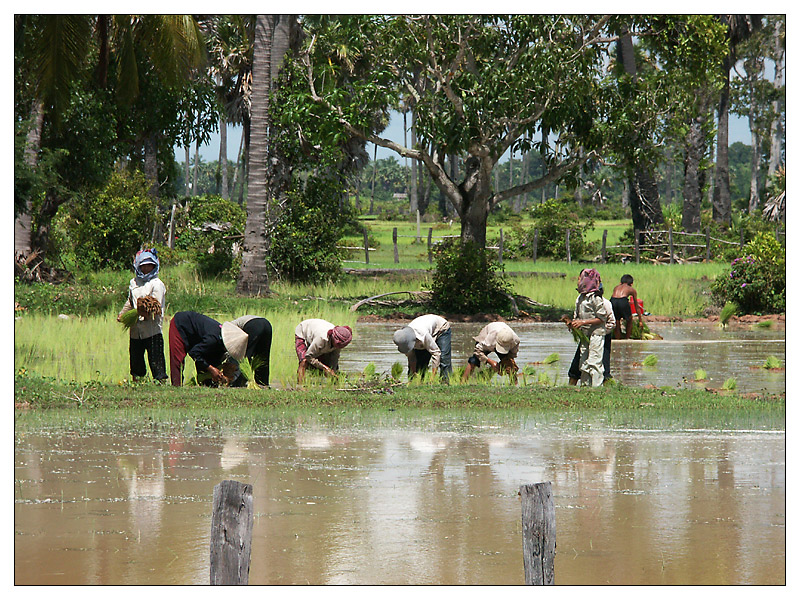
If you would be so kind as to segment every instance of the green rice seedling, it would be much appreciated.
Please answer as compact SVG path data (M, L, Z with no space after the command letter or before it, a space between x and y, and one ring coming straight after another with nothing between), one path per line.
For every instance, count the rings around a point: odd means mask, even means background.
M546 372L542 372L538 374L537 381L538 384L547 386L551 384L551 380Z
M255 356L251 359L244 359L238 363L238 367L242 374L247 380L247 388L252 389L260 389L260 387L255 380L255 372L261 365L263 359Z
M547 356L542 362L545 364L552 364L559 361L560 359L559 355L556 351Z
M401 362L398 361L392 364L391 371L391 377L394 379L399 381L402 375L404 367Z
M769 329L773 327L774 323L772 320L767 320L756 323L754 326L755 328L764 329Z
M737 389L737 383L735 378L727 378L723 384L722 389L729 391L732 391Z
M707 372L702 368L698 368L698 369L694 371L694 380L697 381L703 381L707 380Z
M131 309L120 316L120 321L125 329L129 329L138 321L139 315L137 309Z
M376 368L374 363L370 362L366 366L362 372L363 377L366 379L371 379L375 377Z
M781 360L772 355L767 358L762 366L765 369L779 369L783 366Z
M658 361L658 357L655 355L651 354L646 357L643 361L643 365L649 367L653 367L657 365Z
M727 325L731 317L735 315L738 310L738 308L736 304L732 302L727 302L720 312L720 322L723 327Z

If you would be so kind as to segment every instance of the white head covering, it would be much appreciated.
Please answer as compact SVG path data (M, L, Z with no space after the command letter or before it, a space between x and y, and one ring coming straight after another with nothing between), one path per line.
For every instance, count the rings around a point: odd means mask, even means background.
M227 321L222 324L221 331L223 342L227 351L235 360L240 361L244 359L247 347L248 335L242 329L232 322Z
M509 328L502 328L497 334L495 345L495 352L502 354L508 354L515 342L514 337L514 332Z

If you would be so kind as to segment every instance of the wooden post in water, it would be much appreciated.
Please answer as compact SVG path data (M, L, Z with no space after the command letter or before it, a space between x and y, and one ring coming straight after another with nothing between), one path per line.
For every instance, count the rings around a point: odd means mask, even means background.
M522 508L522 527L524 576L526 585L555 585L554 568L554 560L556 545L556 533L555 512L550 481L536 484L525 484L520 487L520 492Z
M607 262L607 251L606 247L607 241L607 229L604 229L603 235L602 238L602 248L601 252L602 262L605 263Z
M210 585L248 585L253 523L253 508L252 485L230 480L224 480L213 488L213 499L210 548Z
M498 258L500 263L502 264L503 260L503 246L504 244L503 231L501 227L499 231L500 237L499 236L498 254ZM777 234L776 237L777 239Z
M674 259L674 253L673 234L673 230L670 225L668 233L669 239L669 246L670 264L674 264L675 260Z
M533 250L533 261L535 264L537 260L538 242L538 229L534 229Z
M636 264L639 264L640 260L639 230L635 228L634 233L634 240L635 254L635 258Z
M428 256L429 264L432 264L432 228L429 228L428 233L427 242L428 252Z
M710 262L711 257L710 234L710 226L706 226L706 262Z
M363 235L364 245L365 257L365 261L368 266L369 262L369 244L368 235L366 227L364 229Z
M570 240L570 229L566 229L566 248L567 260L568 264L571 264Z
M398 240L397 227L393 227L393 241L394 259L394 263L397 264L399 263Z

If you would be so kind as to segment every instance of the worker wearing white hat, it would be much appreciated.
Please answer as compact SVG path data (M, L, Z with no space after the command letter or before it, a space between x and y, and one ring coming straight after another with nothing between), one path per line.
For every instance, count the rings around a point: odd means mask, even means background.
M483 327L477 336L473 338L476 343L474 353L469 359L464 372L463 381L468 380L473 370L483 364L487 364L498 373L509 372L516 378L517 367L515 361L519 349L520 339L510 326L503 322L492 322ZM494 351L500 360L496 362L487 356Z
M417 373L430 369L432 373L436 373L438 369L442 379L447 380L451 371L451 331L449 322L442 317L434 314L426 314L413 320L406 326L394 332L393 339L399 352L406 355L408 359L408 373L410 378Z

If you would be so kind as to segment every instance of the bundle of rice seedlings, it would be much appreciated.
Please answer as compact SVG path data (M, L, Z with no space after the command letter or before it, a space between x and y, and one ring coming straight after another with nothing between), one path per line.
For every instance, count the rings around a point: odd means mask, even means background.
M150 319L151 318L161 314L161 306L159 302L155 297L151 296L145 296L137 300L137 308L141 308L148 313Z
M394 379L399 381L403 371L403 366L401 362L398 361L392 364L391 371L391 377Z
M572 328L571 331L574 339L577 343L588 346L589 345L589 341L588 337L583 331L578 328ZM564 322L568 325L574 320L567 315L563 315L560 320Z
M542 362L545 364L552 364L559 361L560 359L559 355L556 351L547 356Z
M652 355L648 355L644 360L642 365L650 367L657 365L658 359L656 355L650 354Z
M720 312L720 322L724 328L732 316L734 316L738 310L738 308L736 304L732 302L727 302Z
M773 325L774 324L772 320L766 320L756 323L754 326L757 328L770 329Z
M120 321L125 329L129 329L138 321L139 317L138 311L136 309L132 309L122 314Z
M659 335L651 332L647 324L643 322L640 325L637 321L633 321L631 328L631 339L648 340L659 339L663 339Z
M763 365L763 369L778 369L782 368L782 362L777 357L770 355L766 360Z
M737 389L737 383L735 379L736 378L727 378L723 384L722 389L730 391Z
M370 362L363 370L362 374L365 379L369 379L373 378L375 374L376 368L374 363Z
M259 385L256 382L254 372L260 365L263 360L255 356L251 359L246 359L246 358L239 362L238 367L242 374L247 380L247 389L261 389Z
M702 368L698 368L694 373L694 380L697 381L703 381L707 380L707 372Z

